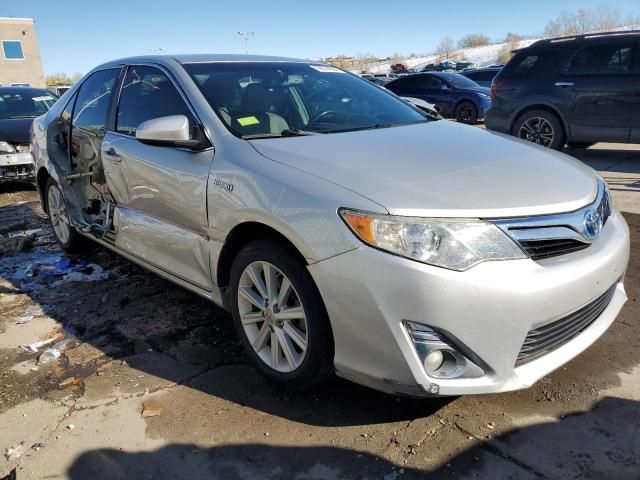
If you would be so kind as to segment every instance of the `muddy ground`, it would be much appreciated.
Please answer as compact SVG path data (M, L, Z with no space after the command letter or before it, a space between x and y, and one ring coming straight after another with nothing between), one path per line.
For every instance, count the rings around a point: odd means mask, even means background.
M23 187L0 187L0 237L19 233L29 240L22 251L0 255L0 455L0 478L16 468L17 479L73 479L256 478L260 479L443 478L525 479L546 478L640 479L640 214L640 150L610 147L578 154L601 170L613 184L614 203L623 209L632 232L632 258L625 281L629 300L611 329L589 350L528 390L498 395L419 400L392 397L336 379L318 391L304 394L285 391L265 381L246 360L236 339L228 313L97 246L81 257L65 257L57 246L33 190ZM55 337L72 339L61 357L41 366L36 364L39 355L18 347Z

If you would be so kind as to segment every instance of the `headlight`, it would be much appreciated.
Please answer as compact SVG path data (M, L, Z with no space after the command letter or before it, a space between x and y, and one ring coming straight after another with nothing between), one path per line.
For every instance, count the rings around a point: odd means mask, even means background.
M27 153L31 152L31 145L29 144L22 144L16 146L16 150L20 153Z
M339 214L357 237L367 244L379 249L424 263L459 271L466 270L481 262L489 260L510 260L527 258L523 251L495 225L479 220L404 217L378 214L344 209L340 209Z
M491 99L491 96L487 94L483 93L478 93L479 96L484 99Z
M9 143L4 141L0 141L0 154L13 153L17 152L16 151L13 145L9 144Z

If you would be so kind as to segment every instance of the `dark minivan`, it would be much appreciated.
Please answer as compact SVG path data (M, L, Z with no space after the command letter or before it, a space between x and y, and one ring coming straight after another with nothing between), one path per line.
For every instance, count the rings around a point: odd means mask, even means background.
M566 144L576 148L585 148L596 142L640 143L640 31L593 34L542 40L516 52L514 56L495 78L492 87L492 105L485 115L487 128L516 136L551 148L560 149Z

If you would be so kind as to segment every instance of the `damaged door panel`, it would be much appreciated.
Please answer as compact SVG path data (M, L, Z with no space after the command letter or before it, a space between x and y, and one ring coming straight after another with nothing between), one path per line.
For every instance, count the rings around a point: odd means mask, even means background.
M112 200L106 184L101 155L101 145L105 135L107 118L111 103L113 90L121 71L120 67L96 72L86 79L78 91L67 104L56 121L51 124L47 133L49 160L55 167L65 193L65 200L70 220L72 225L85 231L104 231L109 222L108 215L108 206Z
M207 231L206 190L209 171L213 158L213 150L195 151L183 148L148 145L135 138L137 126L148 120L174 115L186 115L192 130L199 126L196 118L175 85L162 70L149 66L131 66L124 78L115 117L115 131L107 133L101 146L101 154L106 182L115 204L113 223L116 246L156 266L209 291L212 287L209 263L209 243Z

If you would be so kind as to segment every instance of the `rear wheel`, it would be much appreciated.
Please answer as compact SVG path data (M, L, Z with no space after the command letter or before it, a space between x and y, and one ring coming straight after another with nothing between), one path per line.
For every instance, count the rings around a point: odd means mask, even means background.
M321 298L310 275L303 264L277 243L270 241L256 241L245 246L238 254L231 269L230 284L231 305L234 323L244 349L260 370L270 379L290 387L302 389L313 387L327 378L333 370L333 340L328 317Z
M49 178L45 188L45 194L47 210L56 240L63 249L71 254L80 251L83 245L83 237L71 226L66 204L62 190L56 182L51 178Z
M463 123L467 124L472 125L476 123L478 119L478 111L476 106L472 102L468 101L463 101L456 107L455 112L455 117L457 122Z
M512 130L512 135L539 145L555 149L561 149L565 143L565 136L563 128L559 118L554 114L545 110L532 110L522 114L516 121Z

